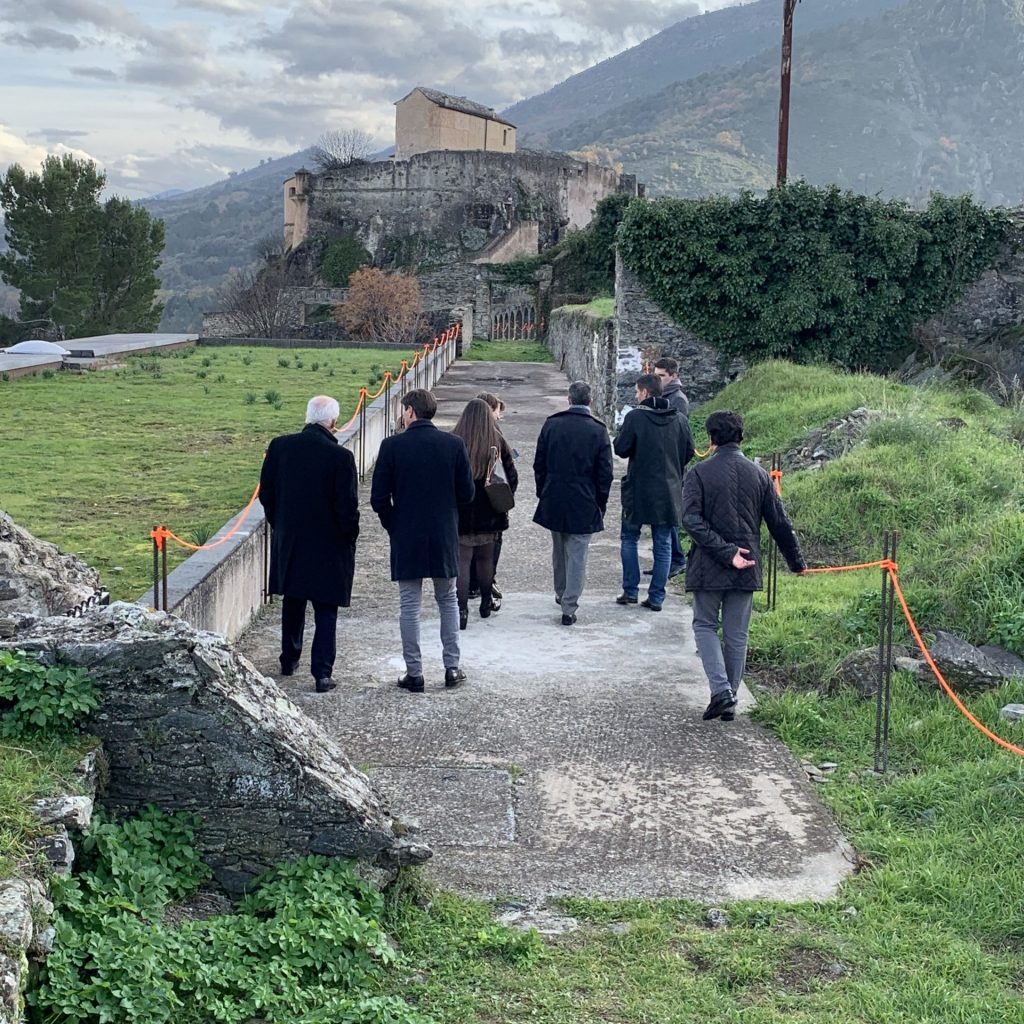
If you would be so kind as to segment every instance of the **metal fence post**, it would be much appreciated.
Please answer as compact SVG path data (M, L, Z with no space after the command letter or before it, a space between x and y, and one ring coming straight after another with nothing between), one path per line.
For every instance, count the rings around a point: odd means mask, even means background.
M156 527L151 533L153 545L153 600L154 610L160 610L159 569L159 558L160 544L158 541L158 532L160 528Z
M386 371L385 376L384 391L385 403L384 408L385 412L384 437L386 438L392 435L391 390L391 375L390 371Z
M886 771L888 766L891 713L891 690L895 601L895 591L888 565L883 565L882 573L881 601L879 623L879 649L878 682L876 693L876 714L874 760L875 771L881 773ZM894 531L885 531L883 535L883 561L895 563L898 534Z
M365 453L366 431L366 399L365 394L362 394L359 415L359 439L358 443L359 451L359 471L361 482L365 477Z

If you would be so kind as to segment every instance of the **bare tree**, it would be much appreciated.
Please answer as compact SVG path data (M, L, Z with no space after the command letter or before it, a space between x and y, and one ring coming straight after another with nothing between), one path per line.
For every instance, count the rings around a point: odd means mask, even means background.
M238 337L272 338L290 331L293 325L289 316L290 303L287 298L287 289L291 283L284 260L269 260L261 269L236 270L231 273L218 294L221 312Z
M354 163L362 161L371 153L374 138L368 133L358 128L349 128L328 131L322 134L312 148L312 159L321 172L349 166Z

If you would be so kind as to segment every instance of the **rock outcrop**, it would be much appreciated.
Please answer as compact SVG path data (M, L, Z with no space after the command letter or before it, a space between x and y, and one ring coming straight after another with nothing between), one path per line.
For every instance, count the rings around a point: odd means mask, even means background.
M272 680L261 675L219 635L201 632L165 613L149 613L137 605L119 603L75 619L49 617L22 630L16 640L1 643L87 669L102 687L102 706L86 727L102 739L111 771L103 802L117 813L130 813L151 802L169 812L183 810L197 814L202 821L197 845L222 886L229 892L243 891L251 879L283 860L314 853L359 859L376 882L387 882L399 867L428 859L430 850L397 833L392 818L366 779L314 722L305 717Z
M17 524L4 512L0 510L0 619L17 623L32 618L66 614L96 595L100 588L99 574L78 558L61 552L55 545L38 540ZM0 636L11 629L0 630Z

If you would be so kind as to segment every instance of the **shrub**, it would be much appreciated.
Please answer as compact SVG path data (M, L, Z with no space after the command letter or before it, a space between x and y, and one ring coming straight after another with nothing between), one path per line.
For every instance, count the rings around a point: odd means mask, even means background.
M252 361L253 361L251 355L246 355L242 357L242 361L243 365L247 366L251 365Z
M274 405L280 401L281 397L279 392L270 388L264 393L264 397L267 403L271 405Z
M244 403L247 405L252 405L256 403L257 399L257 395L253 392L246 392L244 399Z
M337 320L352 336L377 343L413 343L421 329L422 303L419 286L415 278L399 274L388 274L375 268L365 268L352 274L349 283L348 299L336 307Z
M47 664L22 652L0 651L0 737L34 736L48 733L67 734L72 732L80 718L100 706L96 685L89 674L81 669L59 664Z
M217 383L224 383L226 380L226 376L224 373L220 373L213 379Z
M201 370L196 373L196 378L202 380L207 378L208 374L206 370Z
M353 273L370 262L370 254L355 237L345 236L333 240L327 245L321 261L320 272L322 278L333 287L340 287L346 284Z
M288 368L290 365L290 358L288 357L282 356L278 358L278 366L282 368Z

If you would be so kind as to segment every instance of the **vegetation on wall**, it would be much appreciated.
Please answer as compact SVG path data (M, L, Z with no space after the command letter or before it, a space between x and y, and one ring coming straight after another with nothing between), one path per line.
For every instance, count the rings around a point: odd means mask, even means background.
M850 368L888 368L909 351L912 326L955 301L993 259L1006 235L1007 220L1001 213L984 209L967 196L953 198L933 194L925 211L912 211L905 203L861 196L832 187L818 188L799 182L759 197L747 192L734 199L722 197L632 204L626 212L616 241L622 258L665 312L725 354L755 360L774 357L806 362L825 360Z
M358 239L352 236L342 236L329 241L325 246L320 264L320 275L326 283L334 287L343 287L347 285L350 277L355 271L371 262L371 256Z

